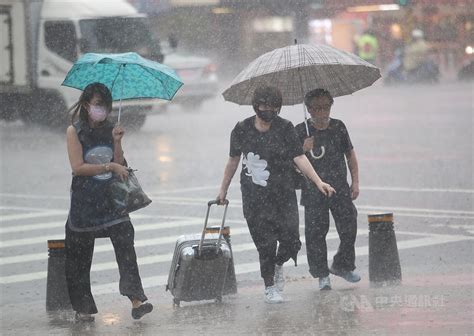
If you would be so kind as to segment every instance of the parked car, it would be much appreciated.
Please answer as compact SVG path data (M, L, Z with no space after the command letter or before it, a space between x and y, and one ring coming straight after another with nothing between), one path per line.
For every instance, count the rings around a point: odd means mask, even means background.
M175 52L165 55L164 64L176 70L184 84L173 99L172 103L180 104L188 108L199 108L203 101L215 97L218 92L218 78L216 72L217 68L215 64L212 60L206 57Z

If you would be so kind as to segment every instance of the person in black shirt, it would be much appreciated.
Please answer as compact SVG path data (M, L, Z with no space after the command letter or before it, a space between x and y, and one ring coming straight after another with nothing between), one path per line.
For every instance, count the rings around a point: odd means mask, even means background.
M278 89L271 87L263 87L255 90L253 98L253 107L256 115L237 123L231 134L230 149L230 156L226 166L218 198L220 202L224 201L228 188L243 154L242 170L240 175L243 209L250 233L259 253L260 269L265 286L265 299L267 303L278 303L283 301L280 293L283 289L284 281L282 265L292 257L295 261L300 248L298 208L294 183L294 163L310 179L323 194L330 196L335 192L331 186L321 181L304 154L295 130L291 122L278 116L282 103L282 96Z
M112 96L110 90L102 83L92 83L87 86L73 108L72 125L67 128L67 150L73 175L71 189L71 204L66 225L66 237L65 241L66 259L65 263L67 285L72 307L76 313L76 319L82 321L93 321L97 308L91 292L90 274L95 238L109 237L113 245L120 274L119 292L129 298L132 303L132 317L137 320L154 309L151 303L142 303L148 299L144 293L139 273L134 245L134 228L127 214L118 213L111 208L109 186L114 174L124 180L128 177L128 172L123 154L121 142L125 130L120 126L115 126L107 119L112 109Z
M296 129L304 150L314 168L320 177L336 188L337 194L329 199L309 183L303 184L301 199L301 203L305 208L305 232L307 255L310 274L314 277L319 279L319 289L324 290L331 289L329 276L330 272L343 278L350 282L358 282L361 278L355 271L355 251L354 247L357 230L357 211L353 203L359 194L358 164L356 155L347 130L343 122L329 117L333 99L330 93L323 89L317 89L306 93L305 98L305 104L311 116L308 126L310 137L307 136L306 122L297 125ZM340 240L338 251L334 257L332 266L328 269L326 237L329 229L329 209L332 213ZM346 158L353 184L349 187L347 180Z

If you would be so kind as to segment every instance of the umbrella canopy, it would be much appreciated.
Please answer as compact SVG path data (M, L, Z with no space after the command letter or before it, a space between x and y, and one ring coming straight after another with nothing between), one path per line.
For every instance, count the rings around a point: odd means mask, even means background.
M177 91L183 84L179 77L174 70L167 66L144 58L133 52L117 54L108 54L88 53L79 58L68 73L62 85L76 88L82 90L89 84L96 82L102 83L110 89L114 100L141 98L159 98L167 100L171 100Z
M273 86L279 88L283 97L283 105L291 105L303 103L304 96L308 91L319 88L327 89L333 97L350 94L371 85L381 77L379 69L355 55L327 45L317 45L297 44L276 49L257 58L251 63L237 76L223 93L224 99L241 105L250 105L255 88L263 86Z

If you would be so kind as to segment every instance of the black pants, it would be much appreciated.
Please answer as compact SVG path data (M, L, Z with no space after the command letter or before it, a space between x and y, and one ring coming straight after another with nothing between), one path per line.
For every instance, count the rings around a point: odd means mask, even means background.
M119 269L120 276L119 289L121 294L128 297L131 300L135 299L146 302L147 298L144 293L139 273L136 255L134 245L134 229L130 221L127 221L101 230L88 232L80 232L72 231L66 223L66 276L70 300L74 310L81 313L94 314L98 312L91 292L90 273L94 247L95 238L102 237L109 237L113 245Z
M329 209L335 221L336 228L340 239L340 244L338 250L333 259L332 268L339 271L351 271L355 269L355 243L357 231L357 211L351 199L349 186L336 188L337 193L329 198L320 193L312 193L305 202L305 233L307 256L310 274L314 277L324 277L329 275L327 255L326 235L329 229Z
M301 247L301 243L299 237L299 219L296 195L294 190L283 197L274 198L271 202L261 202L259 207L244 208L244 213L251 236L259 254L260 268L261 276L265 282L265 286L272 286L274 283L275 264L281 265L293 257L296 265L297 254Z

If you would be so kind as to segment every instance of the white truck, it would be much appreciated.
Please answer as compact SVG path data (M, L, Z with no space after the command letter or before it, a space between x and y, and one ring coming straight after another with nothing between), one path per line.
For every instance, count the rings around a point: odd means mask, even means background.
M81 92L61 85L67 73L79 56L86 52L111 53L134 51L146 57L159 62L164 61L159 42L154 39L148 24L148 19L125 0L0 0L0 119L10 120L21 119L25 122L63 128L69 121L68 108L76 102ZM158 108L164 103L157 100L128 100L122 102L122 122L126 127L138 129L144 124L147 113L154 107ZM117 109L114 103L114 114Z

